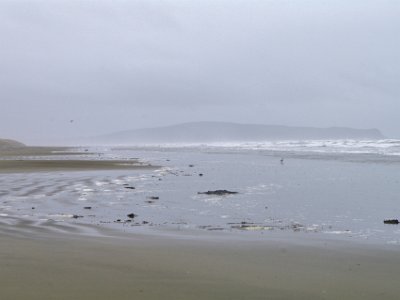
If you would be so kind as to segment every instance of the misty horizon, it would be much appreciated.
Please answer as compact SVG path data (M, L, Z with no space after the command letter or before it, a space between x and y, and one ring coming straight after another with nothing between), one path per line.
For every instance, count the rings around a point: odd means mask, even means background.
M399 60L400 3L393 1L277 1L144 1L22 1L0 0L0 33L2 37L0 52L0 95L2 107L0 118L0 138L10 138L33 144L42 144L62 140L142 128L151 128L195 121L210 121L324 128L343 127L364 129L377 128L388 138L400 138L400 128L397 113L400 109Z
M9 139L31 145L71 145L75 143L82 144L92 144L103 140L107 144L113 144L113 140L118 144L122 143L129 144L136 142L140 142L150 141L154 143L179 142L218 142L237 141L235 142L278 140L307 140L314 139L321 140L350 139L372 140L379 139L390 139L382 133L379 129L375 128L327 127L291 126L286 125L266 124L246 123L206 121L178 123L163 126L158 126L119 130L111 132L106 132L89 136L78 136L70 138L56 138L50 141L33 143L23 140ZM187 138L181 138L177 141L175 135L177 130L186 132ZM214 137L210 140L204 138L210 131ZM141 138L133 138L138 132ZM5 138L0 136L0 140Z

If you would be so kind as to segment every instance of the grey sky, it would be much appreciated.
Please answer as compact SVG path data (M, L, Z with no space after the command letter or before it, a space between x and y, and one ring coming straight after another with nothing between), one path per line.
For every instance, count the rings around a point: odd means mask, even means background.
M100 134L121 130L201 120L325 127L334 126L347 126L361 128L379 127L387 136L400 137L400 1L376 0L341 0L203 1L121 1L0 0L0 137L16 138L29 142L50 141L57 136L68 137Z

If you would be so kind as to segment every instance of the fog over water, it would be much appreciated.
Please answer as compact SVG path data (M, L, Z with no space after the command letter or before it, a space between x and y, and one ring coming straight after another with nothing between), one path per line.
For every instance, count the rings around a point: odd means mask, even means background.
M59 139L103 134L121 130L168 125L187 121L215 121L321 127L342 126L361 128L378 128L388 137L399 137L400 54L400 2L385 0L377 1L367 0L343 1L312 0L296 1L110 1L14 1L0 0L0 137L17 139L30 143L50 143Z

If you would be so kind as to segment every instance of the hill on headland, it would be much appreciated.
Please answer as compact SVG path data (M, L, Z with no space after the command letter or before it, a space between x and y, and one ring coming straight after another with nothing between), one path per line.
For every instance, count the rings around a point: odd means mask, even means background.
M122 131L92 138L88 141L92 143L115 144L154 143L196 143L219 142L242 142L276 140L296 140L319 139L383 139L384 137L378 129L357 129L341 127L322 128L304 127L295 127L270 125L243 124L216 122L193 122L169 126Z
M8 139L0 139L0 149L9 149L25 147L25 145L24 144L14 140Z

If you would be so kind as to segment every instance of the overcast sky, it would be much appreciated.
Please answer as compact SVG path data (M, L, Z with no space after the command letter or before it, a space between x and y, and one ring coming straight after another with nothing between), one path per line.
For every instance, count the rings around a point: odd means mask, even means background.
M0 0L0 137L16 138L28 142L50 141L54 138L93 135L128 129L158 126L190 121L221 121L319 127L342 126L361 128L379 128L389 137L400 137L400 1L372 0L274 0L252 1L246 0L150 1L121 1Z

